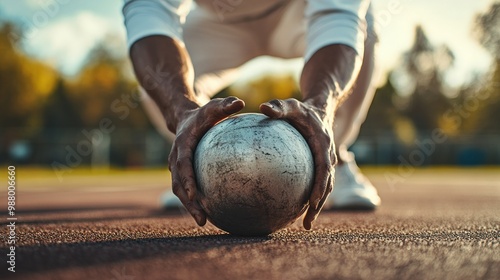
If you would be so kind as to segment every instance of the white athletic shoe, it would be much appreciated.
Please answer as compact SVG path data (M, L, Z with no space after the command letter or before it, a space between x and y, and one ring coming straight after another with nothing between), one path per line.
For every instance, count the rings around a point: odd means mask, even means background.
M180 209L184 210L185 209L183 205L179 199L171 190L166 190L160 197L160 205L163 209L167 210Z
M349 152L342 165L338 165L335 169L335 180L334 189L325 203L324 209L353 210L373 210L380 205L381 201L374 186L372 184L361 172L356 164L353 154Z

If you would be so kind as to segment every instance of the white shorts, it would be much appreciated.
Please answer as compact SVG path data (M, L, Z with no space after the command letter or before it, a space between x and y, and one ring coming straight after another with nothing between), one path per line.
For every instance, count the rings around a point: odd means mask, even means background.
M250 20L233 22L225 20L221 22L220 15L198 6L188 14L183 29L183 38L187 49L191 57L195 72L195 89L200 96L209 98L232 82L236 75L236 69L246 62L256 57L264 55L282 58L292 58L303 57L306 49L306 33L307 23L303 13L306 8L306 1L296 0L287 2L274 8L264 16ZM370 6L366 18L368 39L376 39L372 11Z

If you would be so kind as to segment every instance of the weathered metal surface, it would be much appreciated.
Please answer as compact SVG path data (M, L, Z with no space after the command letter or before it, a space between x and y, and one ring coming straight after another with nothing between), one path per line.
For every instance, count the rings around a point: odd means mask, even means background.
M242 114L230 118L218 124L208 131L199 143L195 153L194 167L200 194L199 201L213 224L228 232L239 235L265 235L271 233L292 223L305 211L312 186L314 175L313 157L307 143L297 130L285 121L270 119L261 114Z

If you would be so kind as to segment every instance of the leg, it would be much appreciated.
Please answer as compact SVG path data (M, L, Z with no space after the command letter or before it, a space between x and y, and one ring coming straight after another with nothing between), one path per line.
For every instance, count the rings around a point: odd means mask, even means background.
M354 159L354 155L347 150L350 145L354 142L358 135L360 127L364 121L375 93L375 87L373 83L373 76L375 65L375 47L377 39L373 26L373 19L371 13L367 14L368 32L368 37L365 43L365 51L361 69L350 96L341 106L336 113L334 132L339 163L336 169L336 178L335 187L326 204L325 207L329 208L363 210L371 210L380 205L380 199L376 190L368 179L359 170Z
M350 96L341 106L337 111L335 118L335 123L334 132L340 164L342 164L343 158L349 146L353 144L357 137L361 126L365 119L370 106L373 99L376 88L372 81L375 65L375 58L374 60L376 38L370 35L365 43L365 51L361 69Z

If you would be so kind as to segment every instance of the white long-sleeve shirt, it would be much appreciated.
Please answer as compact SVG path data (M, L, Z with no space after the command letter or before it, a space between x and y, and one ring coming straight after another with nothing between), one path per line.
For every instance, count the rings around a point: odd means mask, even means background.
M306 61L320 48L333 44L342 44L353 48L359 54L363 53L367 27L365 18L370 4L370 0L308 0L304 13L307 22L306 47L304 57ZM123 11L127 33L127 43L129 48L138 40L147 36L156 35L164 35L183 42L182 27L186 17L191 8L191 0L125 0ZM306 1L306 0L197 0L197 5L217 15L222 22L235 22L258 16L281 2L294 1Z

